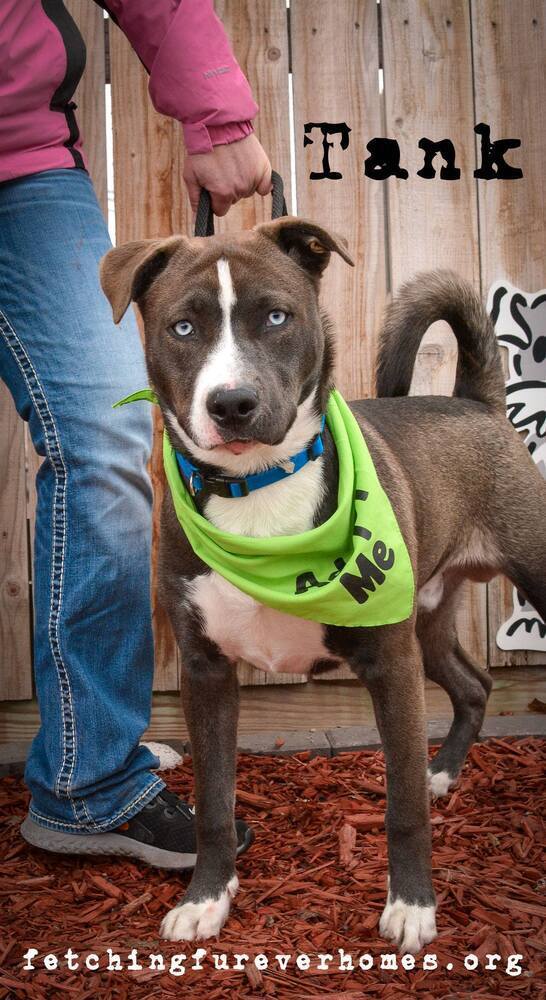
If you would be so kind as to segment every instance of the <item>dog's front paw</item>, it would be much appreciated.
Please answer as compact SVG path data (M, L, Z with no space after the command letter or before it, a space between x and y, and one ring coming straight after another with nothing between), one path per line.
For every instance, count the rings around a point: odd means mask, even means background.
M382 915L379 927L381 935L397 944L401 953L417 953L426 944L433 940L437 933L435 919L435 905L424 906L406 903L400 898L391 901L390 895Z
M238 889L238 876L234 876L217 898L208 897L196 903L192 902L183 903L168 912L162 922L160 930L160 936L169 940L177 941L182 940L189 941L199 938L205 938L216 937L228 917L231 901Z
M452 778L446 770L434 772L429 768L427 772L428 776L428 781L430 793L433 798L443 797L447 795L450 789L456 783L456 778Z

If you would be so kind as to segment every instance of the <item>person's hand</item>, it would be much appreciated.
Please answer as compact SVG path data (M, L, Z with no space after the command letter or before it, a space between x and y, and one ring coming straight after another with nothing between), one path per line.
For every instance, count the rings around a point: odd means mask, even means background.
M193 211L196 212L201 188L205 188L211 195L213 213L218 216L224 216L232 204L243 198L248 197L256 192L263 196L271 191L271 167L268 157L255 134L252 133L244 138L228 144L214 146L212 153L186 155L183 174Z

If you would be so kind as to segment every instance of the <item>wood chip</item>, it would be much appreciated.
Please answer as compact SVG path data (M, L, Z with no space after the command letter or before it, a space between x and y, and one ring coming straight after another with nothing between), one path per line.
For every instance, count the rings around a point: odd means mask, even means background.
M356 842L356 831L355 827L345 822L338 832L339 846L339 856L340 864L347 866L353 860L354 854L354 849Z
M347 752L330 758L301 755L239 756L236 814L254 825L257 840L237 864L241 887L220 938L202 943L210 954L267 954L269 967L260 971L251 960L244 970L217 971L207 958L202 973L193 970L189 957L183 979L146 967L147 955L162 953L167 967L171 956L184 952L191 956L196 943L160 941L159 924L165 912L181 900L191 874L156 870L126 859L57 856L30 848L20 837L18 826L28 807L28 794L21 780L11 775L0 781L0 823L3 837L0 872L0 1000L47 1000L64 997L82 1000L178 1000L182 992L196 1000L275 998L279 1000L359 1000L364 996L373 1000L459 1000L542 999L539 977L546 956L544 851L546 805L544 744L536 738L492 740L474 746L455 790L431 804L433 879L439 903L438 937L425 951L438 955L438 970L423 971L421 953L413 970L381 971L377 957L396 950L379 936L379 922L386 895L387 853L383 811L386 791L382 751ZM68 945L82 957L111 948L126 962L130 948L137 947L143 970L132 972L45 970L38 961L35 972L23 972L22 954L30 946L63 958ZM377 961L370 971L316 970L318 953L337 955L340 948L355 958L369 952ZM169 786L189 801L194 801L191 759L169 773ZM495 952L503 957L496 972L464 969L463 956L474 953L482 964ZM275 963L275 954L309 954L312 968L304 972L291 963L284 972ZM516 978L505 974L507 956L521 953L524 974Z

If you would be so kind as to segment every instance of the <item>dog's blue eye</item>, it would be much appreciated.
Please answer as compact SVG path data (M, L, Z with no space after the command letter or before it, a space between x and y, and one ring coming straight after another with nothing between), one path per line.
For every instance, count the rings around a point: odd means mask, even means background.
M194 329L192 325L189 321L179 321L171 327L177 335L181 337L185 337L191 334Z
M280 310L274 310L268 314L268 324L272 326L279 326L283 324L287 319L287 315L284 311Z

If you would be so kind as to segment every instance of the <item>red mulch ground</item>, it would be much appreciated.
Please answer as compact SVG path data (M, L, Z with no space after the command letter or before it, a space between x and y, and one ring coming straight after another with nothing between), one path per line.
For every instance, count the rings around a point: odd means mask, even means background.
M378 937L378 923L385 897L386 847L383 827L384 767L382 752L352 752L329 759L302 754L287 758L240 756L238 776L238 813L253 822L257 842L238 864L241 888L220 941L205 942L208 952L202 972L187 970L181 978L146 967L149 953L163 953L167 964L174 953L193 953L195 945L172 944L158 939L159 919L178 899L190 875L182 877L112 860L82 861L54 857L26 847L17 831L28 800L21 780L9 777L0 782L0 820L3 825L3 860L0 866L0 901L3 931L0 946L0 998L142 1000L186 994L199 999L260 997L353 1000L359 997L435 1000L452 998L545 997L546 989L540 975L546 950L543 852L545 817L544 744L531 738L514 741L492 740L474 747L457 790L432 808L434 877L439 906L439 938L424 950L438 956L439 969L424 972L420 954L414 971L379 969L379 957L394 950ZM126 962L130 948L137 947L143 972L45 971L40 960L49 951L62 959L68 945L81 957L111 948ZM269 970L215 971L211 954L267 954ZM330 953L338 960L338 947L352 954L355 972L316 971L317 953ZM189 797L193 786L190 760L169 777L169 786ZM22 972L22 953L31 945L41 950L36 972ZM514 978L505 973L507 955L521 953L522 974ZM311 970L301 972L294 965L297 952L311 956ZM502 955L498 971L484 971L487 953ZM368 952L376 961L368 972L358 970L358 958ZM462 959L470 953L478 957L478 970L465 970ZM293 955L284 973L274 961L277 953Z

